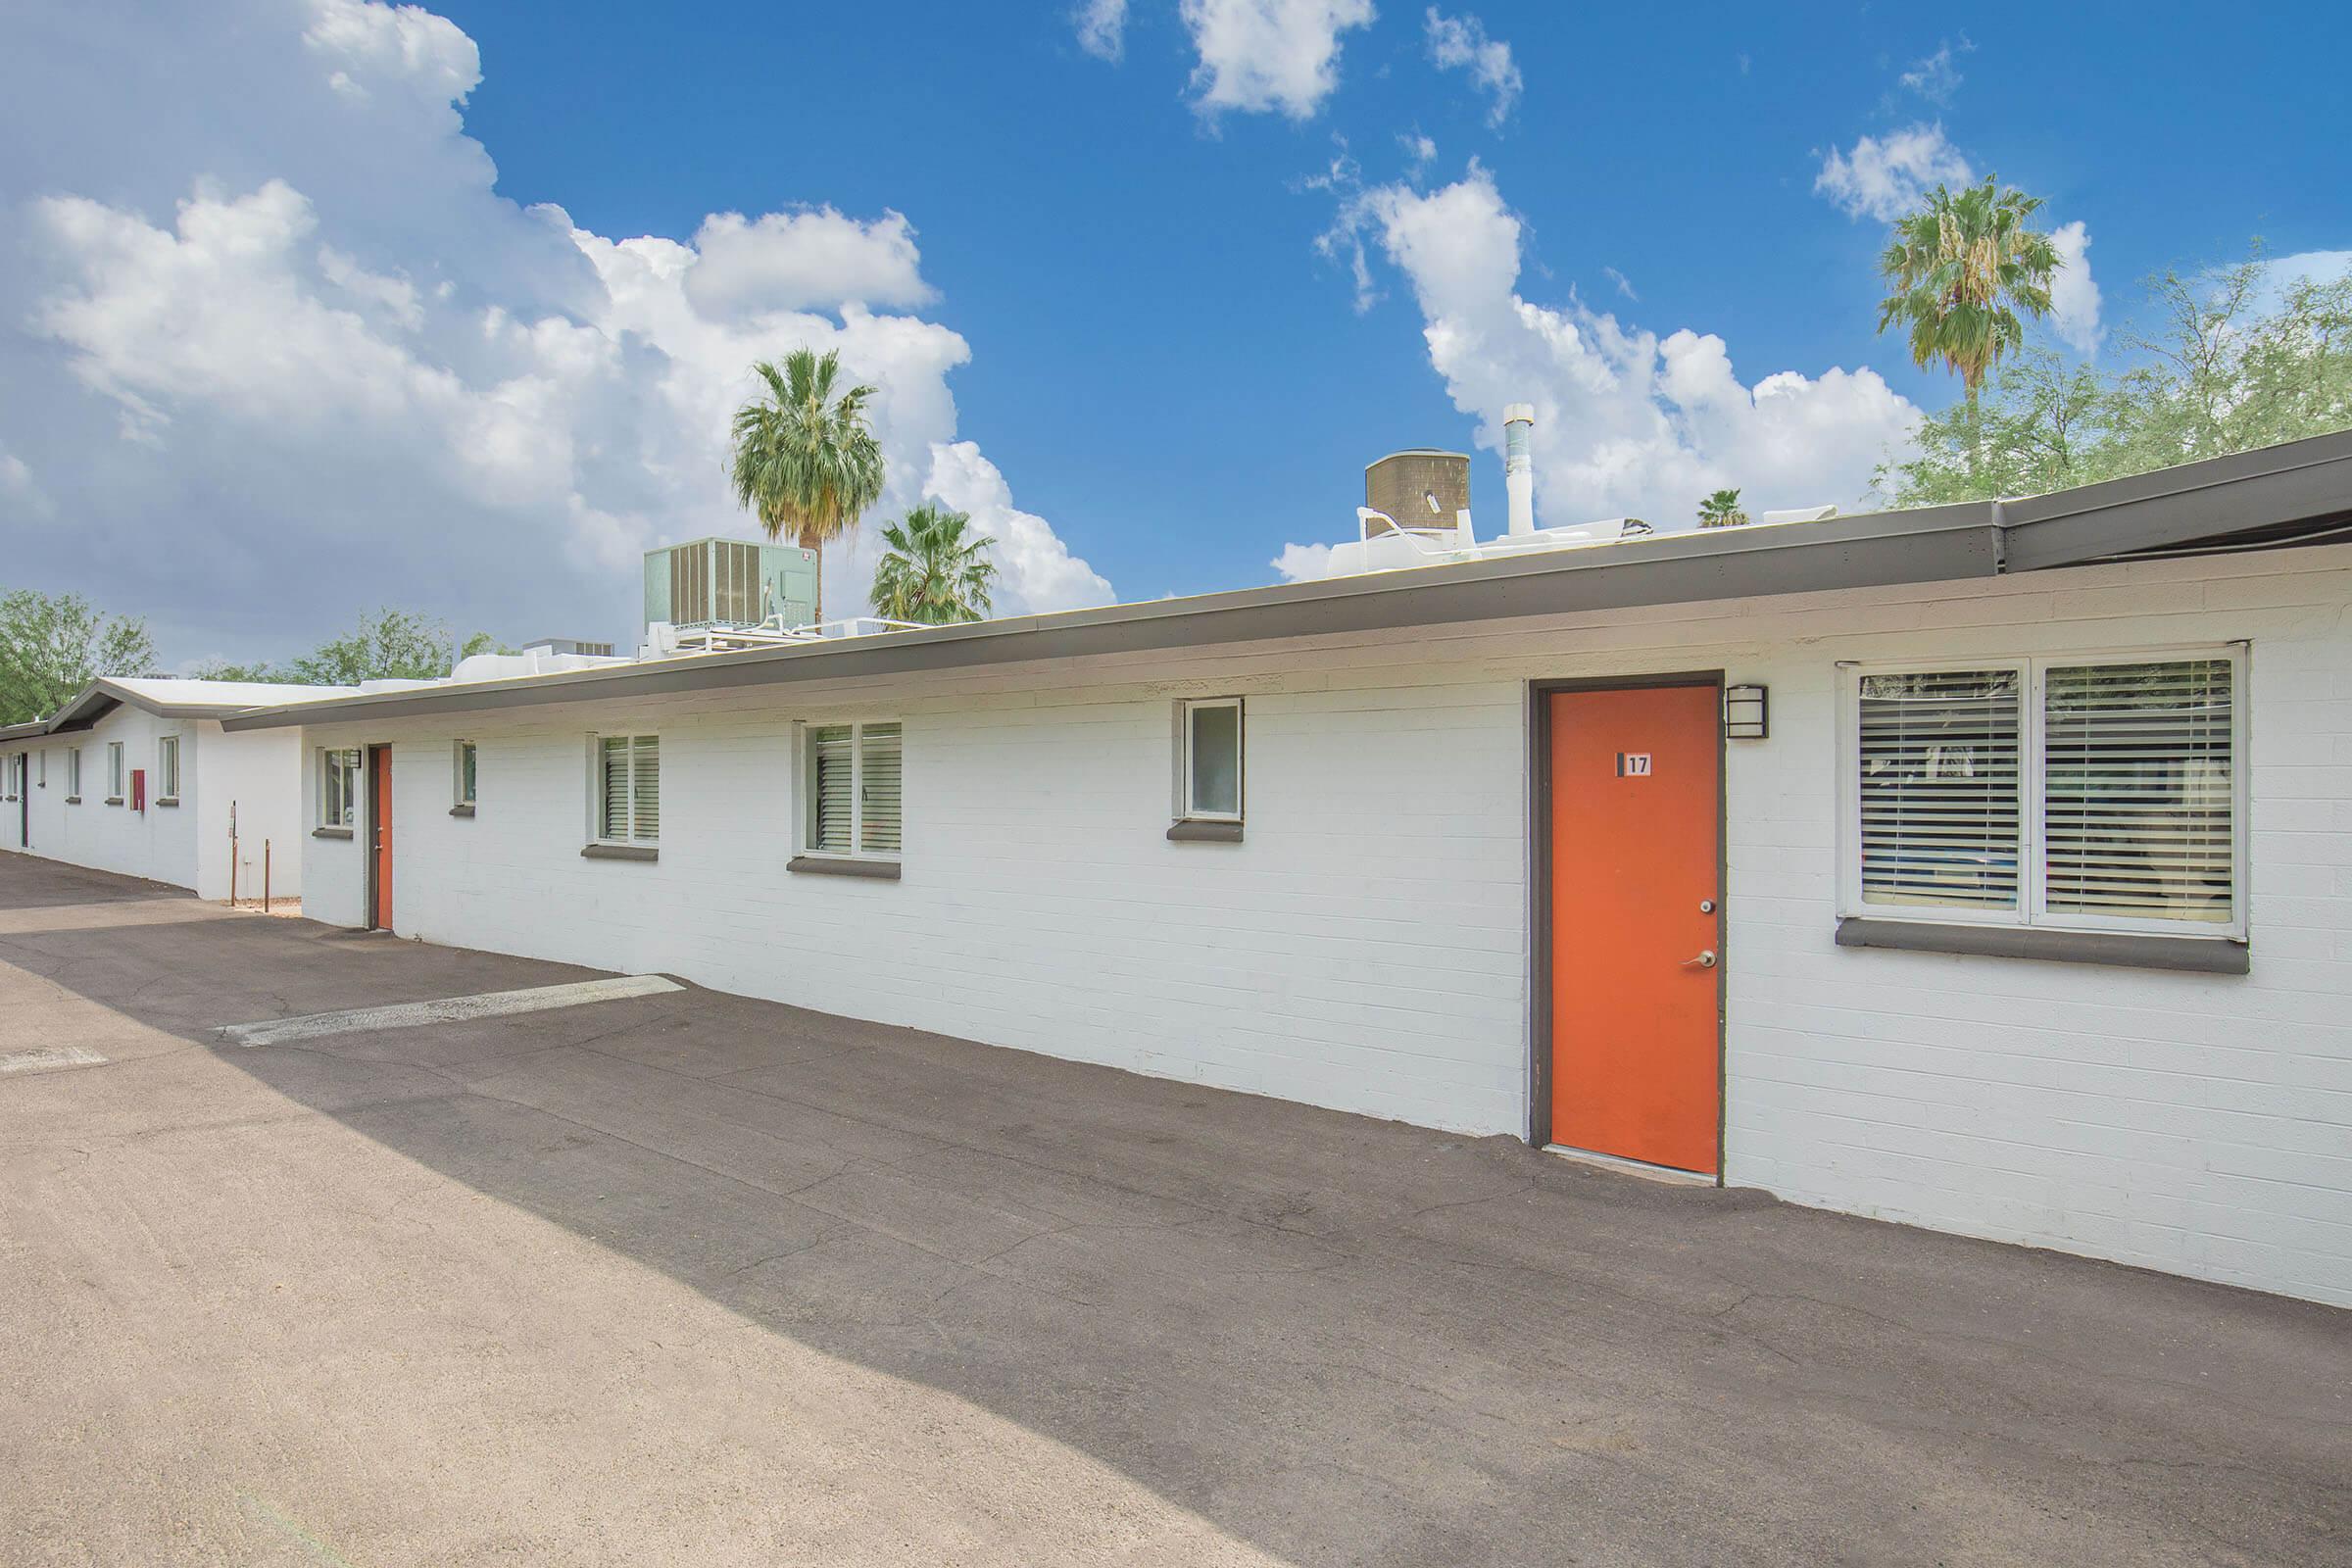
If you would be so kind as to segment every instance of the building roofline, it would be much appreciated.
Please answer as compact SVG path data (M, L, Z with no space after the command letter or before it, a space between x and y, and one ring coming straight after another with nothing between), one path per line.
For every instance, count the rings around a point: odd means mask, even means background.
M2241 548L2240 536L2270 534L2261 547L2298 542L2276 533L2284 524L2352 524L2352 430L2025 500L1976 502L1804 522L1661 534L1627 542L734 653L694 655L582 670L274 706L223 719L226 730L497 710L1060 659L1788 594L1981 579L2149 554Z
M91 681L45 720L35 720L0 731L0 740L34 734L50 734L87 731L117 708L129 705L157 717L225 719L235 714L269 710L265 708L241 707L226 703L172 703L112 677L101 676ZM328 688L341 692L348 688Z

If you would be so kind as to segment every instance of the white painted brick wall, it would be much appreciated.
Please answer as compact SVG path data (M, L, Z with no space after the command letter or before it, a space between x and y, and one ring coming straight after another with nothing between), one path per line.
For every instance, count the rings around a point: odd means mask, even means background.
M1729 748L1726 918L1728 1177L1797 1200L2352 1304L2352 550L2339 547L1870 594L1829 594L1401 636L1362 637L792 688L633 707L585 705L313 733L309 744L394 743L397 925L408 936L689 979L845 1014L1470 1132L1523 1134L1527 1119L1526 681L1712 668L1772 687L1773 738ZM2057 653L2250 639L2253 974L2230 977L1836 948L1837 661ZM906 722L906 871L899 884L791 875L792 722L894 716ZM1172 700L1238 692L1249 697L1248 842L1167 844ZM583 860L589 730L652 729L662 735L663 847L658 865ZM363 921L363 841L310 844L310 911L347 924ZM480 742L480 815L449 817L451 738Z
M159 718L127 704L112 710L87 731L60 734L25 746L32 757L29 828L33 855L187 888L210 900L228 897L229 802L238 802L240 894L259 894L264 839L271 840L273 892L289 897L299 892L303 832L297 769L303 749L299 731L223 733L215 719ZM158 740L171 734L180 737L180 789L177 807L158 806ZM124 805L107 806L107 747L116 741L124 745ZM130 771L148 772L149 809L136 813L128 805ZM80 804L69 804L70 752L77 746L83 755ZM12 804L0 843L17 848L16 821ZM40 785L41 754L46 754L47 785Z

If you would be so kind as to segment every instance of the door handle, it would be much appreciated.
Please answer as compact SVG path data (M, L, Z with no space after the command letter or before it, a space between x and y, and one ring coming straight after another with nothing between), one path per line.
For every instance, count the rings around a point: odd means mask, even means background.
M1702 950L1698 955L1682 962L1681 967L1694 967L1710 969L1716 966L1717 956L1713 950Z

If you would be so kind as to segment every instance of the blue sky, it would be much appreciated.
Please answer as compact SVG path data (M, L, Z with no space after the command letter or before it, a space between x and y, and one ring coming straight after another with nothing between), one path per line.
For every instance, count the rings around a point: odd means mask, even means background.
M2342 7L2206 8L1970 8L1964 28L1910 8L1421 6L1349 0L1134 0L1086 46L1071 7L438 4L429 15L352 0L233 0L193 19L166 6L131 24L37 8L0 68L9 250L0 262L0 518L24 541L10 579L77 589L155 620L172 658L288 652L384 599L509 634L628 635L634 553L664 538L733 527L706 441L749 353L818 333L890 388L894 508L943 485L1007 539L1011 610L1263 583L1349 529L1363 463L1396 446L1488 441L1501 401L1537 400L1544 521L1640 513L1671 524L1715 483L1740 483L1760 505L1857 504L1876 458L1954 389L1874 334L1879 213L1920 178L1967 168L2044 195L2052 225L2077 225L2097 307L2079 297L2064 330L2106 355L2147 270L2235 257L2258 232L2278 256L2352 248L2338 75L2352 32ZM1480 452L1473 496L1487 527L1501 521L1497 463ZM747 215L725 288L708 220ZM831 581L860 587L871 558L852 549Z

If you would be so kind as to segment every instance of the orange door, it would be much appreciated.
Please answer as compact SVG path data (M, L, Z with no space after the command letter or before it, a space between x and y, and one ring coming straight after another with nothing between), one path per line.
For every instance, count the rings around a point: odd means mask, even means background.
M1692 1172L1717 1172L1720 1136L1720 694L1711 686L1562 692L1550 694L1551 1143Z
M391 759L389 747L374 747L369 752L369 785L368 794L373 862L373 906L370 920L374 927L387 930L393 929L393 862Z

